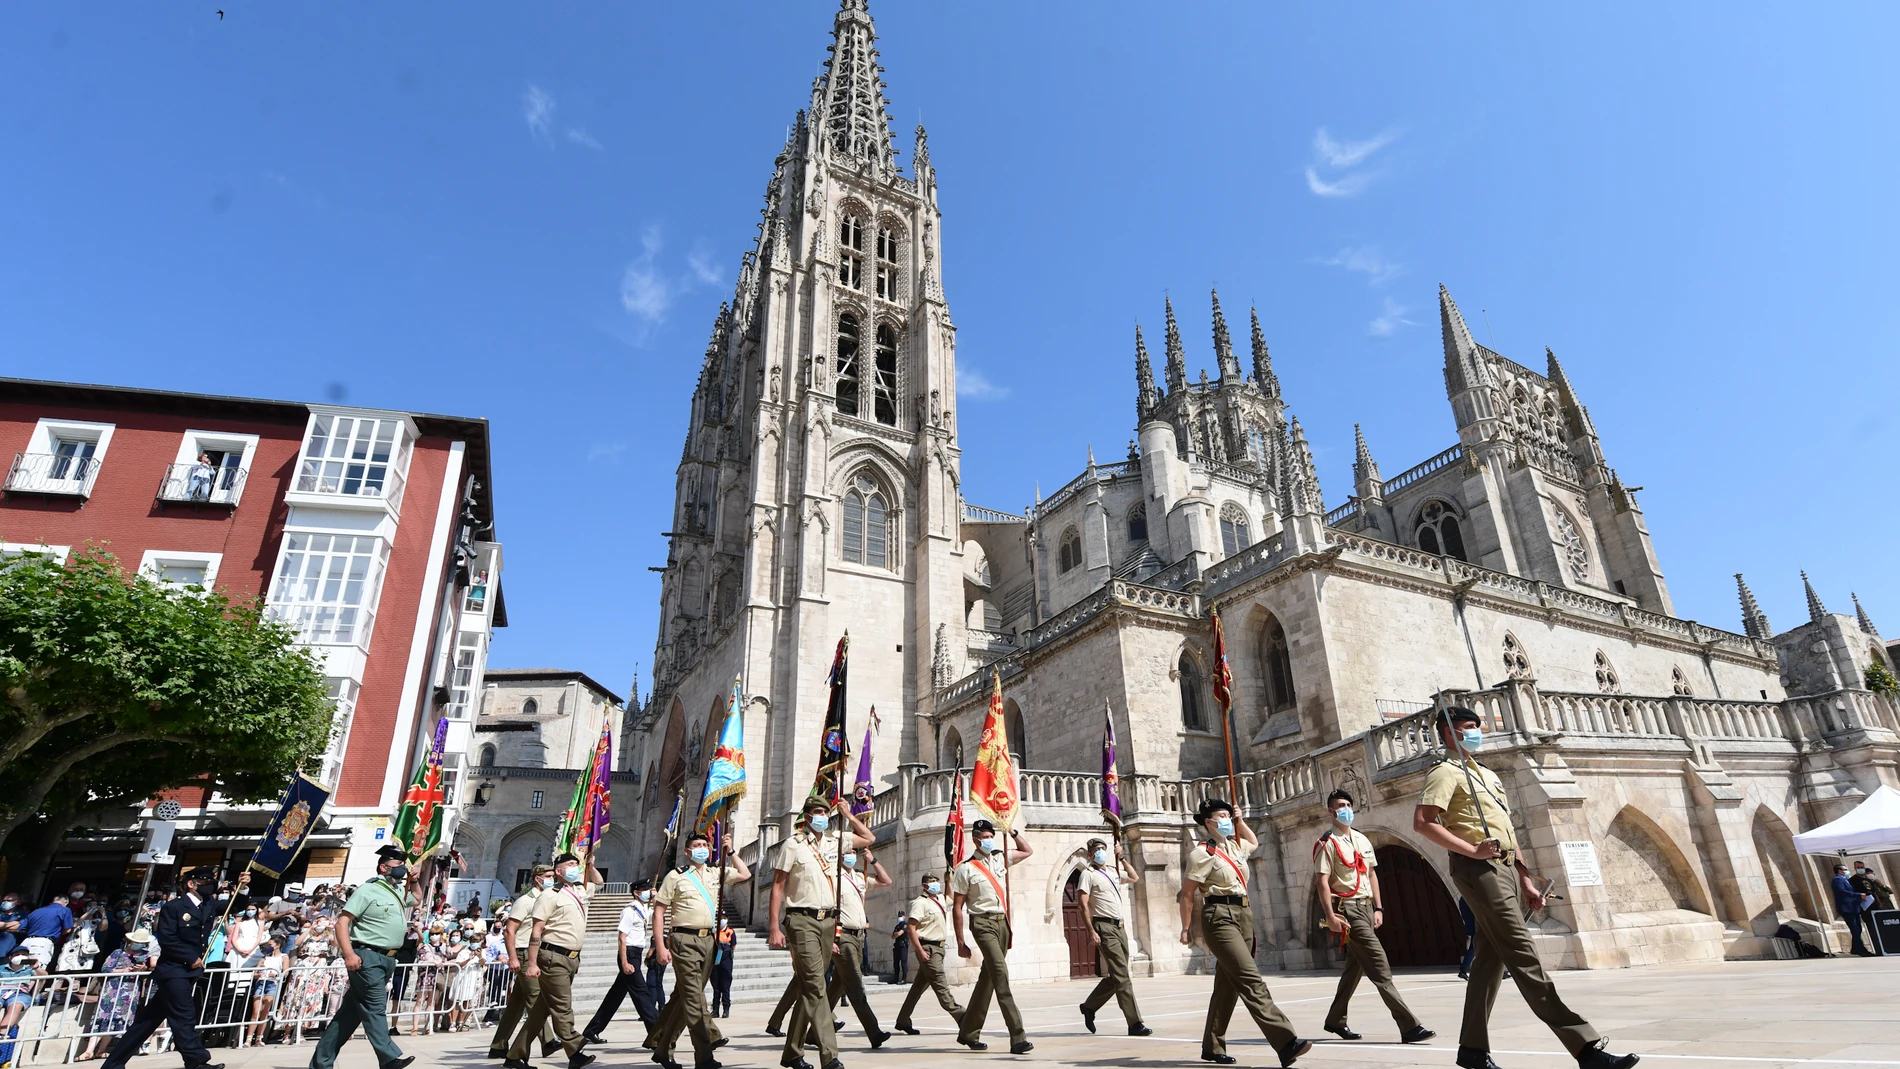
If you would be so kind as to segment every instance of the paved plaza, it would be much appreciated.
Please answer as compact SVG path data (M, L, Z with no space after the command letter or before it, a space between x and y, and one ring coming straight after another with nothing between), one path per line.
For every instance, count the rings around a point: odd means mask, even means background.
M1875 958L1810 961L1747 961L1708 966L1560 972L1555 975L1566 1000L1611 1039L1612 1049L1640 1052L1647 1067L1787 1064L1900 1066L1900 962ZM1196 1065L1210 976L1172 977L1137 981L1139 998L1154 1035L1143 1039L1124 1035L1112 1001L1098 1019L1101 1035L1085 1032L1075 1007L1090 989L1087 981L1021 984L1015 990L1037 1050L1020 1060L1006 1053L1007 1037L997 1030L986 1033L992 1050L978 1054L957 1046L949 1023L926 996L917 1037L897 1035L882 1051L869 1051L849 1008L840 1054L849 1069L890 1069L1028 1062L1076 1066ZM1299 1065L1319 1069L1410 1066L1451 1069L1465 984L1447 972L1400 973L1399 984L1412 1008L1441 1035L1427 1045L1405 1047L1370 985L1361 984L1350 1023L1367 1037L1353 1044L1334 1039L1319 1028L1335 979L1330 975L1298 973L1269 976L1273 992L1302 1033L1318 1042ZM1493 1021L1494 1057L1504 1069L1551 1069L1574 1064L1509 987L1499 997ZM762 1033L770 1002L737 1003L730 1019L719 1022L733 1040L719 1055L732 1068L778 1066L780 1042ZM419 1065L483 1066L489 1031L399 1039ZM652 1065L639 1043L643 1034L629 1007L597 1052L603 1069ZM232 1069L306 1066L312 1045L212 1052ZM1278 1059L1239 1010L1229 1040L1241 1066L1276 1067ZM872 992L872 1004L888 1029L904 990L881 985ZM374 1055L360 1037L344 1049L339 1068L373 1069ZM177 1066L176 1053L135 1059L133 1067ZM560 1055L535 1062L550 1069L566 1065ZM691 1066L690 1049L678 1054Z

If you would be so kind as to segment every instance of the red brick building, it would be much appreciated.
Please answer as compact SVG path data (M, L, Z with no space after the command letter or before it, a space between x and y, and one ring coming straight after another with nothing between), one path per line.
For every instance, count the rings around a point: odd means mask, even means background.
M451 815L492 629L506 624L498 586L503 557L494 532L487 421L407 412L0 378L0 462L9 465L0 488L0 555L44 547L62 556L93 542L160 581L221 587L235 597L258 595L319 654L336 704L336 724L320 777L335 790L327 821L307 853L310 879L362 876L440 715L449 717ZM271 806L237 806L188 790L173 852L181 864L243 864ZM143 840L127 813L124 822L74 834L54 860L52 876L118 877Z

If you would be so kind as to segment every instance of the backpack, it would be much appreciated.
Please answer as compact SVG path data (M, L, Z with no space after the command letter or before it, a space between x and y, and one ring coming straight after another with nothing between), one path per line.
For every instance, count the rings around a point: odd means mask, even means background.
M1799 933L1789 925L1783 924L1778 927L1774 938L1792 942L1801 958L1829 958L1835 956L1820 949L1801 937Z

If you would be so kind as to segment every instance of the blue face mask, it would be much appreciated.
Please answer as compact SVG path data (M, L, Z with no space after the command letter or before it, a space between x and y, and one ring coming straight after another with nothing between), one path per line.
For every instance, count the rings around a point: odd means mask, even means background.
M1002 847L1000 839L994 835L980 841L979 845L982 850L987 853L996 853L1001 851Z
M1235 829L1234 821L1230 818L1223 817L1216 820L1216 828L1219 834L1224 837L1231 837Z
M695 863L702 864L706 863L710 855L709 847L701 846L691 848L690 855Z
M579 866L571 866L564 869L562 874L564 879L567 883L573 884L580 883L583 878L583 872Z
M1335 821L1344 826L1351 826L1354 820L1354 812L1350 805L1339 809L1334 812L1334 817Z
M934 895L941 894L942 890L942 883L934 881L926 884L926 890L928 894Z
M1475 752L1482 746L1484 736L1482 731L1474 726L1463 730L1461 737L1461 747L1468 752Z
M845 868L854 870L857 866L857 858L855 853L848 853L843 856L842 862Z
M1109 864L1111 858L1109 852L1105 849L1097 849L1093 855L1094 862L1098 865L1105 866Z
M811 830L816 833L822 833L829 829L829 819L828 815L822 814L815 814L808 817L808 822Z

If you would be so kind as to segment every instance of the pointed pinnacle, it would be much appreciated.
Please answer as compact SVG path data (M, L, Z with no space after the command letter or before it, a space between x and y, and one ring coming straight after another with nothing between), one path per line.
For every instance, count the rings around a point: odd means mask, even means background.
M1857 620L1860 628L1865 634L1878 637L1878 632L1866 611L1859 601L1856 593L1850 593L1855 608Z
M1804 585L1811 622L1821 622L1828 614L1804 569L1801 573Z
M1270 356L1257 313L1257 308L1250 308L1251 328L1251 345L1253 361L1253 376L1256 382L1269 397L1276 397L1279 393L1279 383L1272 369Z
M1177 321L1171 305L1171 298L1164 296L1164 303L1166 324L1165 335L1166 380L1169 393L1173 392L1184 387L1186 383L1186 374L1183 350Z
M1474 386L1485 384L1488 377L1484 363L1477 356L1477 345L1447 288L1441 283L1439 290L1442 335L1445 354L1445 365L1449 388L1455 393Z
M1240 368L1234 355L1230 333L1219 302L1217 290L1212 290L1213 339L1221 378L1226 379L1230 374L1235 378L1240 377Z
M1744 579L1742 573L1735 573L1741 605L1744 631L1751 638L1766 640L1773 638L1772 628Z

